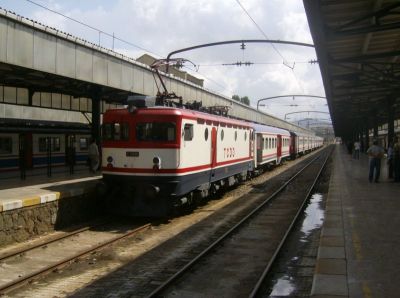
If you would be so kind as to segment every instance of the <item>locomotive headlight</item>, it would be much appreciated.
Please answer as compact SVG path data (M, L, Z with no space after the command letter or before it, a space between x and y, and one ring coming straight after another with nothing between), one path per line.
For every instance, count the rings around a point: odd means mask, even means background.
M107 159L107 166L108 168L112 168L113 166L113 158L110 156L108 156Z
M153 169L161 169L161 158L157 156L156 155L153 159Z

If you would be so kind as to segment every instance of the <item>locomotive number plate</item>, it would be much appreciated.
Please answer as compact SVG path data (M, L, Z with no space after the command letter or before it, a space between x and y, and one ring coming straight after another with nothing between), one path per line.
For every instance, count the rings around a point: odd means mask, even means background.
M127 157L137 157L139 156L139 152L133 151L127 151L126 154Z

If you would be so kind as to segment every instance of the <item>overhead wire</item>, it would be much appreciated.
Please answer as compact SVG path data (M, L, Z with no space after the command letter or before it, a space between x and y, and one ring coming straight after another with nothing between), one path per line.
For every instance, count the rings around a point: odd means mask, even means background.
M290 68L295 79L302 92L305 93L305 91L299 80L296 75L294 71L294 66L292 67L290 66L285 58L277 48L274 44L271 44L272 47L275 51L283 60L283 64L289 68ZM264 37L264 38L268 40L269 38L267 35L258 24L246 9L239 0L235 0L238 4L250 19Z

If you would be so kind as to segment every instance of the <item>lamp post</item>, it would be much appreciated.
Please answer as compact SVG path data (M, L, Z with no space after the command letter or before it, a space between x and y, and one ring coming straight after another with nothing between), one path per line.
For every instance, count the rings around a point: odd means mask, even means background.
M257 111L259 108L261 100L262 101L263 101L276 98L291 97L293 97L293 100L296 97L304 97L321 98L326 99L326 97L314 95L282 95L280 96L276 96L264 98L258 100L257 103Z

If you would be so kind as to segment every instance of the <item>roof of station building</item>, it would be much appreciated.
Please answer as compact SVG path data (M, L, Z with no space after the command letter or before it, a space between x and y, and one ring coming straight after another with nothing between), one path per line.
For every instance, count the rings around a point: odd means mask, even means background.
M400 1L388 0L349 0L345 1L325 0L303 0L320 67L329 107L336 135L344 137L349 136L362 129L369 128L387 123L391 112L395 120L400 118L400 66L399 62L400 48Z

